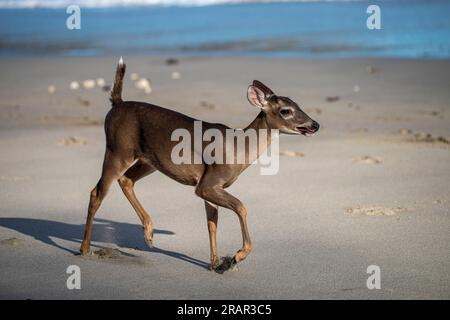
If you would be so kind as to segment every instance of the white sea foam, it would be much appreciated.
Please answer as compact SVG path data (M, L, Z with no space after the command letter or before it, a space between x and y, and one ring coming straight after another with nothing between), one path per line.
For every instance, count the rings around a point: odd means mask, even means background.
M202 6L224 4L253 3L287 2L338 2L361 1L359 0L0 0L0 8L62 8L74 4L87 8L125 6Z

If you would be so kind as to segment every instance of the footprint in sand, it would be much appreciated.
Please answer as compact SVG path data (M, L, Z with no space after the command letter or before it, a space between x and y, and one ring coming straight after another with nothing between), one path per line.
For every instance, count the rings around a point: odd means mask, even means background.
M13 237L13 238L6 239L0 240L0 245L2 245L15 246L24 244L25 241L21 239Z
M83 138L72 136L60 140L57 144L60 146L79 145L86 145L88 140Z
M280 151L279 154L283 156L294 157L303 157L305 156L304 153L295 151L287 150L283 150L285 151Z
M212 110L216 108L215 105L206 101L201 101L200 104L201 107L205 109Z
M397 207L389 208L378 206L358 206L354 207L349 207L344 209L346 214L348 215L355 216L394 216L402 212L409 211L410 209L402 207Z
M414 132L412 129L402 128L392 135L381 138L376 138L370 139L375 142L390 143L408 143L416 146L425 147L434 147L444 149L450 149L450 136L433 136L432 134L424 132Z
M375 164L379 164L383 162L383 159L380 157L375 157L369 156L365 155L367 156L361 156L355 157L352 159L354 163Z
M121 252L117 249L107 248L102 248L93 252L93 255L99 258L100 259L117 259L121 257L122 256Z
M427 110L423 110L425 111L420 111L420 114L433 117L436 117L440 119L444 119L444 115L442 110L433 110L431 111Z
M448 206L450 203L450 199L436 199L431 203L435 204L444 205Z
M428 133L422 132L417 133L413 134L414 133L410 130L405 129L401 129L399 133L402 135L406 136L406 137L405 141L409 142L418 143L435 143L450 144L450 137L446 138L447 137L440 136L436 137Z
M144 261L139 257L135 255L128 253L122 251L118 249L108 248L101 248L91 253L87 256L82 257L93 260L101 260L113 262L124 263L137 264L139 265L144 264Z

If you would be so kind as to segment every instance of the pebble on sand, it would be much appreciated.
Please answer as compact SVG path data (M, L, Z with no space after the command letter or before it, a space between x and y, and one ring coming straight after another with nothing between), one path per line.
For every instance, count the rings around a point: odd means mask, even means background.
M76 81L72 81L70 84L70 88L71 90L75 90L79 89L80 86L78 82Z
M340 98L339 96L329 96L327 97L326 97L325 101L328 102L335 102L341 99Z
M90 89L95 87L96 86L96 82L94 80L90 79L86 80L84 80L83 83L83 87L87 88L85 89Z
M48 89L48 93L52 94L56 91L56 87L53 85L49 85L47 91Z
M179 64L179 60L175 58L168 58L168 60L167 58L165 62L166 64L167 65L175 65Z

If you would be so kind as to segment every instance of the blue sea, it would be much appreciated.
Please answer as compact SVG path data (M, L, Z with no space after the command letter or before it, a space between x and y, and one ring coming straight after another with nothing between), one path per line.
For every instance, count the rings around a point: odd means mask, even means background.
M278 1L267 2L227 0L71 0L0 0L0 57L30 56L92 56L138 54L173 56L254 56L285 58L301 57L312 58L380 57L446 59L450 57L450 1L441 0L329 1ZM81 11L81 30L68 30L66 26L66 7L70 4L79 4ZM381 30L369 30L365 24L369 14L365 11L370 4L377 4L381 10Z

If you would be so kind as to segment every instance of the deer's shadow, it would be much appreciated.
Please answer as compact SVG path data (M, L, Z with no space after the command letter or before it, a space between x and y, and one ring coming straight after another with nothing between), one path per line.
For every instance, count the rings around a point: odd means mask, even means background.
M198 266L207 269L209 265L205 262L178 252L162 249L157 247L149 248L145 245L143 238L143 229L141 225L113 221L104 219L95 219L92 232L92 242L112 242L116 244L120 247L135 248L169 256ZM79 243L81 244L85 226L84 224L72 224L48 220L25 218L0 218L0 226L14 230L32 237L44 243L58 248L73 254L79 254L78 252L63 246L55 242L52 238L60 239ZM175 233L168 230L154 229L154 234L169 235L174 235Z

